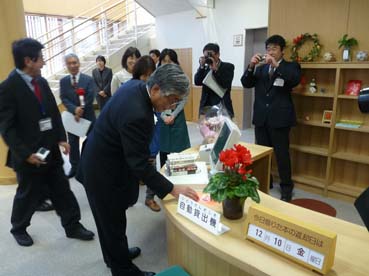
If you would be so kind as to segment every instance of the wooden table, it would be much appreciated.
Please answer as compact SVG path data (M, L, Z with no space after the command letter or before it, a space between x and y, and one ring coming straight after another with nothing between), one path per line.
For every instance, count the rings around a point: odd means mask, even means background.
M252 157L253 163L250 167L252 170L252 175L256 177L260 183L259 190L269 194L269 186L271 166L271 161L273 150L272 148L253 144L241 142L240 144L244 145L248 149L250 150ZM196 146L198 147L193 147L188 149L183 152L185 153L198 152L200 146ZM200 186L198 185L194 185L195 188ZM198 184L204 184L203 182Z
M192 276L225 276L270 275L290 276L307 275L319 275L250 241L245 240L246 233L245 216L241 219L236 221L231 221L222 217L221 221L232 229L221 236L215 236L176 213L177 202L173 197L169 196L162 200L166 214L168 257L169 265L179 264ZM337 233L337 244L334 268L326 275L332 276L336 275L345 276L369 276L369 234L366 228L335 218L283 202L260 191L261 204L297 219L314 224ZM257 175L259 179L262 169L258 168L270 155L267 148L247 144L253 154L259 154L254 157ZM268 189L269 185L269 170L264 168L264 178L262 186ZM245 205L245 215L252 201L247 199ZM213 205L213 209L221 212L221 205Z

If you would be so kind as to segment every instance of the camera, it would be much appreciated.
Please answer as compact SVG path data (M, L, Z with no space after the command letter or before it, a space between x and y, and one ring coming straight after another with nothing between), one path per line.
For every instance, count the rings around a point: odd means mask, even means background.
M41 149L40 147L36 153L36 155L41 161L45 161L45 160L50 152L48 149L41 147Z
M259 57L259 62L265 62L266 56L267 55L261 55L257 56Z
M213 56L212 52L207 52L207 55L205 59L205 64L212 65L213 61L211 58L213 57Z

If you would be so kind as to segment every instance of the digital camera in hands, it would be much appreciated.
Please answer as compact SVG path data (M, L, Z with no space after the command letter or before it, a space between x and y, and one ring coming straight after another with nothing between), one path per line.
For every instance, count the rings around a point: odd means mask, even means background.
M258 55L259 61L261 63L265 62L266 58L266 54L262 55Z
M35 154L41 161L45 161L50 152L49 150L43 147L42 147L40 148L39 148L37 152Z
M213 64L213 60L210 58L213 58L213 56L212 52L207 52L207 54L205 58L205 64L211 65Z

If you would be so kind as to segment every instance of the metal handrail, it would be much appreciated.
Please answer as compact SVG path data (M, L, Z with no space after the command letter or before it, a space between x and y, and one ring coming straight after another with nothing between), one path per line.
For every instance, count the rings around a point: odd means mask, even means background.
M74 45L72 45L63 49L63 50L56 54L46 59L45 58L45 62L46 62L59 55L63 53L67 50L74 47L74 46L87 39L92 35L99 32L101 30L105 28L103 27L100 28L95 31L96 32L91 33L87 36L74 43ZM114 27L110 27L110 29L112 28ZM47 48L46 46L45 48Z
M85 23L88 22L88 23L92 21L90 20L100 15L105 13L106 11L111 9L126 1L127 0L122 0L117 3L109 7L107 10L103 11L100 12L86 19L82 22L63 32L52 38L44 43L44 44L48 44L53 41L62 36L74 30ZM66 22L63 26L67 24ZM72 19L70 20L75 20L73 19Z
M64 67L63 56L67 53L72 51L82 58L85 54L90 55L93 51L98 50L97 46L102 45L101 49L108 57L122 47L110 47L110 40L115 38L119 39L121 35L130 30L133 31L131 36L123 42L125 45L135 40L137 45L137 37L142 35L142 30L148 31L153 25L149 25L138 32L137 23L137 12L144 9L133 0L119 0L114 3L109 0L91 9L82 14L90 14L82 19L81 15L70 20L54 23L53 29L50 30L46 27L47 32L36 39L45 39L46 36L47 41L41 41L45 45L44 52L46 65L43 70L43 76L48 77L56 74L61 73ZM30 26L39 26L40 19L32 19ZM94 66L94 63L87 63L83 71L90 69ZM108 6L100 11L96 10L104 5ZM33 27L29 30L36 30L34 33L40 32ZM150 18L147 23L151 24ZM50 20L45 17L45 21ZM54 28L57 23L58 27Z
M71 36L69 33L73 30L77 28L77 27L83 25L81 24L80 24L76 26L75 27L68 30L64 32L44 43L45 45L49 45L51 41L53 41L58 38L61 37L62 37L64 38L57 42L60 43L66 41ZM129 13L122 15L124 16L116 17L112 18L116 20L125 18L128 15L132 13L134 13L134 11L130 11ZM45 46L44 50L46 50L54 46L52 43L50 46ZM87 22L87 23L91 24L94 24L94 22L92 21ZM69 35L67 37L63 37L64 33ZM77 43L79 42L75 43L73 44L75 45L79 44ZM88 25L83 28L90 26ZM86 23L86 22L85 20L83 23ZM101 27L100 29L102 29Z
M71 19L64 23L62 26L69 24L70 22L76 18L86 17L84 15L89 13L94 10L103 7L107 2L111 2L111 0L107 0L102 3L76 16L75 16ZM59 26L46 32L40 36L35 39L37 40L41 40L41 38L45 36L47 37L48 34L57 30L61 27ZM118 5L122 3L128 1L126 0L120 0L120 1L112 5ZM107 10L112 7L110 5L109 7L104 10Z

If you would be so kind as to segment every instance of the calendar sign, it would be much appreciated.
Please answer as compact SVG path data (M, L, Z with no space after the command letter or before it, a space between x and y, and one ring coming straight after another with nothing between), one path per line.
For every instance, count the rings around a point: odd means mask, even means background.
M334 233L286 216L273 210L260 205L252 205L249 209L247 217L247 229L246 238L259 244L304 266L308 268L319 272L325 274L330 270L334 263L334 259L337 235Z
M181 194L180 194L177 207L177 212L190 220L196 224L204 228L210 232L216 235L220 235L229 230L229 228L220 222L220 214L210 208L191 199Z

